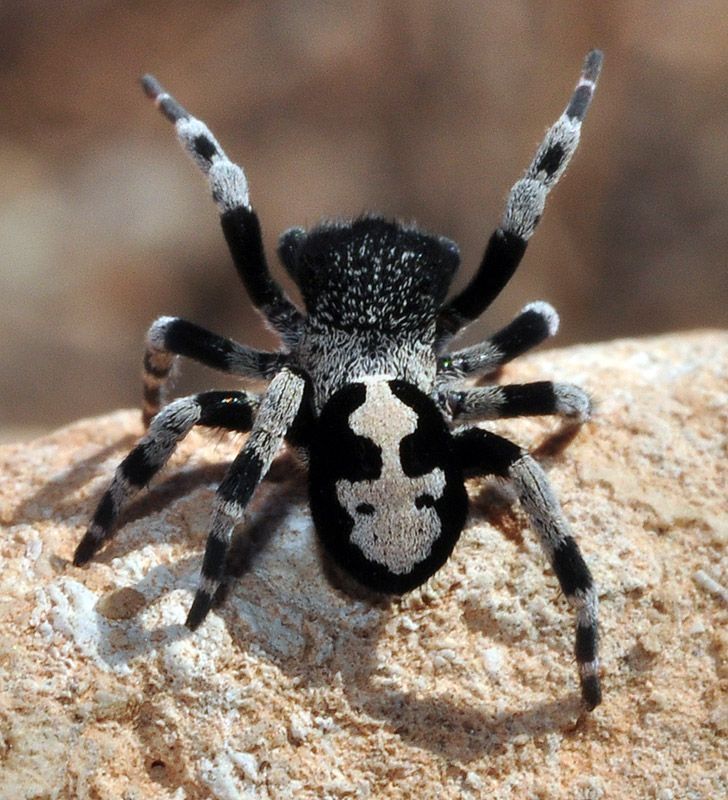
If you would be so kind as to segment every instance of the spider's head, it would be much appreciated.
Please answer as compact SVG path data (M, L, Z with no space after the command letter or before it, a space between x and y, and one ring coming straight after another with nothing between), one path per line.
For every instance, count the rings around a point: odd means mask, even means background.
M458 248L451 240L426 234L417 229L378 217L367 216L351 221L325 223L307 232L297 228L284 232L279 244L279 256L301 290L309 315L337 328L360 330L374 329L394 335L423 331L430 325L444 299L459 261Z

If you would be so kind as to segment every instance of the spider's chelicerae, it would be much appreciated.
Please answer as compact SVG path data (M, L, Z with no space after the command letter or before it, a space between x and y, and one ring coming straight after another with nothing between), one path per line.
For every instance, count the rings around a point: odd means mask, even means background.
M422 584L447 561L465 524L468 506L464 478L491 474L512 483L576 617L576 655L584 705L591 710L599 703L597 595L592 577L543 470L525 450L492 432L460 423L526 415L559 415L577 422L588 419L591 403L582 389L566 383L541 382L468 388L465 380L487 375L556 332L558 315L545 301L528 304L510 324L482 343L459 350L449 349L450 340L490 305L512 276L541 217L547 195L563 173L576 148L602 63L600 51L588 53L580 79L565 111L547 133L525 175L512 187L502 221L491 237L478 270L466 288L449 300L444 299L460 259L454 242L378 216L323 223L308 231L293 227L281 236L277 254L302 293L306 312L299 310L272 279L265 258L258 218L250 203L245 172L229 159L205 124L192 116L149 75L142 80L144 90L174 127L183 146L207 178L233 261L255 306L284 343L279 352L262 352L226 339L177 317L161 317L149 328L144 361L144 419L149 431L121 463L74 555L74 565L84 565L113 534L119 516L128 502L167 461L178 443L196 425L251 433L218 489L199 587L185 623L193 629L200 625L230 579L228 559L233 529L241 521L250 498L285 442L303 454L309 469L309 497L315 527L328 555L361 584L385 593L404 593ZM209 391L162 404L162 389L178 355L241 377L269 380L269 388L260 396L244 391Z

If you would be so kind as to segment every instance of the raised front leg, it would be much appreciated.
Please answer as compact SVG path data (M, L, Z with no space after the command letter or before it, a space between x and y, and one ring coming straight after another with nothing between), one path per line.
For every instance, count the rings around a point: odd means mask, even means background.
M165 91L153 76L147 74L142 80L143 88L168 120L174 123L180 142L208 179L212 196L219 209L222 227L237 270L254 304L290 348L298 341L302 318L297 309L270 275L264 252L259 220L250 203L247 180L242 168L230 161L211 132L203 122L193 117L171 96Z
M186 621L187 626L194 630L202 623L211 607L216 593L225 577L225 567L234 527L243 517L246 507L258 485L267 472L286 435L291 431L301 408L306 384L304 378L284 368L272 381L263 398L250 435L244 447L229 469L218 489L211 529L207 542L202 567L200 584Z
M478 317L495 299L513 275L525 252L527 244L542 215L547 195L564 172L579 143L581 124L591 101L602 64L602 53L594 49L587 55L579 81L564 112L547 133L525 175L512 187L501 223L491 237L477 273L467 286L444 307L439 317L437 329L440 348L463 327Z
M75 551L73 562L76 566L83 565L112 537L120 514L128 503L154 476L167 462L179 443L195 425L220 428L233 431L246 432L250 430L254 414L259 402L257 397L244 392L211 391L177 400L169 404L154 419L147 433L119 465L109 488L102 497L87 531Z
M178 355L188 357L208 367L232 374L252 378L270 380L287 360L285 354L257 350L219 336L183 319L172 317L161 317L154 322L147 333L144 361L143 390L143 419L146 427L164 403L164 387Z
M509 440L474 427L455 436L457 450L465 475L496 475L510 481L539 538L543 550L549 560L563 592L576 615L575 655L579 672L583 702L587 710L593 710L601 701L598 653L598 599L596 587L567 521L542 469L530 455Z

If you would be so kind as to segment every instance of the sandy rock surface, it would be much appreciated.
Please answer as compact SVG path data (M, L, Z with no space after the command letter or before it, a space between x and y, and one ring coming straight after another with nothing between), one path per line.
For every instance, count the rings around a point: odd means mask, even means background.
M517 420L492 427L539 452L601 588L604 703L591 715L579 715L571 615L523 517L489 481L471 482L472 517L452 559L425 589L391 605L345 594L327 581L316 550L301 474L281 463L255 496L250 517L256 545L248 568L222 607L193 635L182 624L196 583L215 487L243 439L193 430L161 477L134 504L114 541L84 570L69 565L73 550L118 461L141 432L138 412L124 411L77 423L30 444L0 448L0 799L36 798L171 798L531 798L684 800L728 797L728 569L727 556L728 334L709 332L586 346L532 356L506 368L507 382L553 377L582 384L597 398L599 414L562 449L555 447L554 420Z

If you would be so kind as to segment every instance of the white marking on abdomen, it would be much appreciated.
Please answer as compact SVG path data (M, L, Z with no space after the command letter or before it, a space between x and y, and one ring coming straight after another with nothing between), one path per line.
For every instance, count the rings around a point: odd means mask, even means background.
M403 472L400 457L400 445L403 438L416 430L418 417L414 410L399 400L392 392L386 380L366 381L366 401L349 416L349 423L353 432L370 440L382 450L382 470L379 479L353 482L344 479L336 483L338 501L355 521L350 540L359 547L367 559L383 565L394 574L408 573L431 553L432 547L441 532L441 521L432 504L417 508L414 501L421 495L429 495L434 501L442 497L446 483L443 469L437 468L421 477L411 478Z

